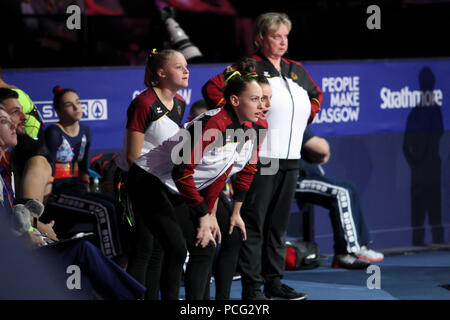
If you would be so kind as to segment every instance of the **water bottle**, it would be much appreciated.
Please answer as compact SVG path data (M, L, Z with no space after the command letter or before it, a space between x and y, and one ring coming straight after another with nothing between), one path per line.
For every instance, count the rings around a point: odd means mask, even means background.
M94 177L93 181L92 190L91 192L97 193L101 193L101 189L99 179L98 177Z

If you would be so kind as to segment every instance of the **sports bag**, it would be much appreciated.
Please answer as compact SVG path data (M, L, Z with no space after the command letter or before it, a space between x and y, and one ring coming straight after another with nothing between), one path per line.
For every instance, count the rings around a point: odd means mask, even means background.
M118 155L117 153L109 153L103 154L101 153L91 159L90 165L90 169L97 173L101 176L100 181L100 189L102 193L111 194L109 195L115 196L114 185L114 179L117 167L114 160Z
M320 256L318 247L315 242L299 241L286 241L286 259L285 270L294 270L311 269L316 268L320 266Z

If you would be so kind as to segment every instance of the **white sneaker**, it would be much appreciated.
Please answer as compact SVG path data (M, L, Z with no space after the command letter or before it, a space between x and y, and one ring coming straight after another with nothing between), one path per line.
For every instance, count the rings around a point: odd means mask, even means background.
M367 246L361 246L360 251L355 254L361 259L363 259L369 261L373 261L378 262L383 260L384 259L384 255L380 252L378 252L368 248Z

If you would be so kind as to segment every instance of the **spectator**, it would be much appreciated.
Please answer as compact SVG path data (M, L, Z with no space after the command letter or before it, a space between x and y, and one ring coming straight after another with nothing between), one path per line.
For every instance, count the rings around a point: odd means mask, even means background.
M310 129L306 128L303 140L300 176L297 188L296 199L299 204L310 203L322 206L330 210L330 217L333 229L334 239L334 256L332 264L332 268L364 269L368 267L372 261L383 261L384 255L367 247L370 242L370 236L360 204L358 193L355 187L350 183L326 176L320 165L326 163L329 159L331 154L328 142L323 138L315 136Z
M14 123L6 111L6 107L0 103L0 147L3 153L11 147L15 146L17 143L17 138L16 127ZM13 213L13 189L10 184L7 178L7 172L5 168L0 164L1 188L1 200L0 204L2 208L2 212L7 213L10 217Z
M65 228L58 229L66 238L71 236L71 230L78 229L77 225L86 224L86 229L81 231L95 231L101 248L108 257L119 259L122 253L122 245L118 225L114 198L107 195L89 192L88 158L91 136L89 127L80 123L83 114L80 99L75 90L56 86L54 90L53 106L60 120L47 128L45 132L45 140L49 151L52 170L52 176L49 180L49 189L53 193L47 204L45 215L49 219L56 218Z
M207 111L208 111L208 106L207 106L205 101L203 100L199 100L195 102L194 102L191 107L190 109L190 113L187 119L188 122L193 120L194 119L199 115Z
M46 147L44 136L44 124L37 109L27 94L11 85L7 84L0 78L0 103L4 105L7 111L16 127L17 133L18 143L13 149L11 158L15 181L15 189L19 196L16 200L17 203L23 203L30 199L36 199L44 203L44 197L45 187L51 174L50 158L49 153ZM37 225L38 230L52 239L57 241L57 237L53 229L54 220L47 224L42 223L38 220ZM4 168L10 172L9 168Z
M58 242L53 245L48 246L41 233L36 230L27 230L20 235L29 244L33 247L44 247L49 246L44 251L40 251L41 258L51 259L58 272L55 276L55 279L65 283L67 275L66 270L68 266L73 265L79 266L82 271L81 276L86 277L100 295L106 299L136 299L141 298L145 290L137 281L123 271L113 262L106 257L95 247L86 240L76 240L72 242ZM17 144L17 139L16 128L14 123L3 105L0 105L0 148L4 150ZM1 194L3 201L0 202L0 214L7 215L10 221L14 213L13 209L14 193L5 176L5 169L0 165L1 178L0 183L2 190Z
M54 95L53 106L60 120L47 128L45 132L47 147L50 153L52 172L49 185L54 193L59 193L65 190L71 190L85 192L89 190L88 157L89 148L91 143L91 135L89 127L79 122L83 115L81 103L77 93L73 89L63 88L56 86L53 90Z

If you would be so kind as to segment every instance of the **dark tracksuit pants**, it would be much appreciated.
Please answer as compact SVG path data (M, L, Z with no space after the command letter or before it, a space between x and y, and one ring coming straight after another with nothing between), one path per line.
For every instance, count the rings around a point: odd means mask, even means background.
M52 262L58 267L58 273L55 278L65 284L71 273L66 271L69 266L76 266L80 268L82 278L81 285L81 289L85 291L89 289L89 283L103 299L110 300L136 300L142 298L146 289L135 279L124 270L107 257L96 247L89 242L83 239L78 239L65 242L56 243L47 247L37 249L39 254L41 254Z
M280 160L278 173L271 175L262 175L261 170L255 175L241 210L241 215L246 225L247 239L242 245L239 260L239 267L242 277L243 295L252 290L260 289L261 285L279 281L283 277L285 264L285 244L290 212L298 176L298 160Z
M86 188L78 179L68 178L55 180L52 193L49 199L44 213L42 219L46 222L52 220L56 221L54 229L59 237L64 238L68 238L79 232L96 232L98 244L105 255L111 258L115 257L123 253L122 239L123 235L119 224L119 220L116 209L116 201L112 196L105 194L87 192Z
M139 215L147 228L159 242L164 251L160 282L161 298L165 300L178 300L183 268L188 249L190 254L184 281L187 300L198 300L203 299L211 263L215 247L211 244L204 248L195 245L198 222L198 218L187 206L179 195L172 194L160 180L134 164L129 170L129 182L131 199L135 215Z
M232 234L229 234L230 222L230 217L232 213L232 204L222 192L219 196L219 199L216 213L216 217L221 231L222 239L216 250L216 255L213 262L211 273L214 275L216 291L215 298L217 300L230 300L230 292L233 279L236 272L240 250L242 242L242 233L238 227L234 227ZM205 299L210 299L210 294L209 282L208 282L205 294Z
M136 222L135 229L129 240L130 244L130 249L127 270L132 276L142 284L146 286L147 290L145 296L146 300L159 300L160 279L163 255L163 251L160 245L148 229L140 216L135 216Z
M124 231L124 243L128 257L127 272L147 288L145 296L145 300L159 300L159 285L162 263L163 251L159 243L152 235L138 214L136 217L132 209L131 197L129 190L128 172L123 170L118 167L115 172L114 179L114 186L119 186L114 188L115 195L119 201L122 218L120 222Z
M300 178L298 183L295 197L299 204L308 203L312 203L326 208L330 210L330 217L333 230L335 254L344 254L358 251L362 245L366 245L371 241L369 232L365 222L361 208L358 194L355 188L352 184L315 173L307 173Z

